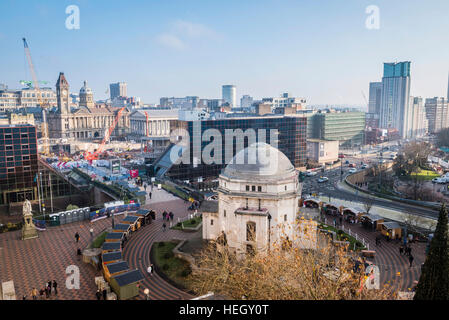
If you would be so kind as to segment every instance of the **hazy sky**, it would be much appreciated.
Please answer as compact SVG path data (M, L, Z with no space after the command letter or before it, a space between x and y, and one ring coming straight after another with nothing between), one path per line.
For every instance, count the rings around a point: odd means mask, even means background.
M412 81L411 94L424 97L445 96L447 91L449 64L449 0L301 0L287 1L241 0L173 1L54 0L24 1L0 0L0 83L5 83L11 88L20 88L19 80L31 80L23 49L22 36L27 38L39 79L49 81L53 87L60 71L64 72L73 92L78 92L85 79L93 90L95 99L104 99L110 82L124 81L128 83L128 96L141 96L145 103L158 103L160 97L195 95L206 98L220 98L222 84L236 84L238 99L245 93L258 98L278 95L286 91L295 96L304 96L313 104L352 104L365 105L362 89L368 97L369 81L381 81L383 62L412 60ZM69 5L77 5L80 10L80 30L68 30L64 24L68 15L64 12ZM366 7L375 4L380 8L380 30L369 30L364 26L367 18Z

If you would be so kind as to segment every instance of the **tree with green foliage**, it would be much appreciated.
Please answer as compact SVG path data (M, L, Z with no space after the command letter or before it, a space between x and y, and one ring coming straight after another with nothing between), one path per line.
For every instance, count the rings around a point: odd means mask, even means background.
M429 251L422 269L422 273L419 280L414 298L414 300L449 300L449 247L448 242L449 238L448 233L448 213L444 203L440 210L438 221L433 238L431 241Z
M77 209L78 209L80 208L76 205L70 204L66 207L66 211Z

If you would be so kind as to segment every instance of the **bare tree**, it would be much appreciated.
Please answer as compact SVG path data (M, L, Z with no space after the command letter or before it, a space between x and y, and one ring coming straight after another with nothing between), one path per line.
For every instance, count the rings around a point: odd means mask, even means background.
M361 259L357 264L359 268L355 268L355 258L346 245L334 246L330 240L323 238L319 246L315 249L300 249L287 239L283 238L280 242L271 246L269 253L256 251L243 257L235 254L225 246L218 246L216 242L212 242L199 254L195 258L197 262L190 276L191 289L197 294L204 294L210 291L230 299L239 299L243 296L251 300L306 300L395 299L397 290L394 284L382 286L378 289L369 289L365 286L367 279ZM317 231L310 229L310 234Z
M364 198L363 197L363 202L364 210L368 215L374 203L375 199L373 197L369 196Z

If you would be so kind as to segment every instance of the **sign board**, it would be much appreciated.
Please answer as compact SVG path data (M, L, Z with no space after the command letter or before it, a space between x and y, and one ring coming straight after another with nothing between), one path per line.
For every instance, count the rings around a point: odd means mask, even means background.
M120 172L121 167L120 160L121 159L113 159L115 160L111 160L111 173L114 174L119 174Z
M111 201L113 202L108 202L104 203L104 207L106 208L113 207L117 206L124 205L124 201Z
M135 169L131 170L129 170L130 176L133 178L137 178L139 175L139 171Z

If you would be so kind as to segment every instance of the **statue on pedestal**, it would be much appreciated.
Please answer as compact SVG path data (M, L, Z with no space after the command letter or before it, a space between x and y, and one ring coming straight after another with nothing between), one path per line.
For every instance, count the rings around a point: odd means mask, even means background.
M23 205L23 216L24 220L22 230L22 240L32 239L33 238L37 238L38 234L35 226L33 222L33 216L31 210L31 205L30 200L26 199Z

